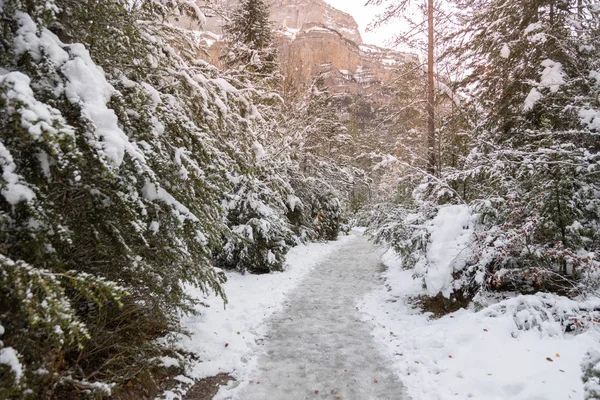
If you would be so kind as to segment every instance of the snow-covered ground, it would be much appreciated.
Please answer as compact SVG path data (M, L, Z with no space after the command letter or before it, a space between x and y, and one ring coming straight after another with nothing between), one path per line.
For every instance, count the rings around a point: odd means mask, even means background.
M191 294L202 300L208 307L199 307L200 316L182 318L181 326L192 334L188 337L181 337L176 346L195 354L200 361L187 367L185 375L177 378L182 384L179 389L167 392L165 398L178 399L194 379L200 379L222 373L230 373L238 380L244 380L256 364L255 353L267 331L266 320L281 310L287 294L299 285L302 280L314 267L349 241L351 236L341 236L338 241L326 243L313 243L292 248L286 258L287 267L284 272L265 275L244 275L234 272L225 272L228 281L223 286L229 302L225 308L222 300L215 296L206 297L200 292L190 288ZM161 361L166 365L179 365L179 360L165 358Z
M287 258L288 269L283 273L255 276L226 272L228 280L224 287L230 302L225 310L221 300L196 293L209 307L199 309L202 315L183 319L182 325L192 336L180 338L178 346L196 355L200 361L188 366L185 375L177 378L181 383L181 390L167 393L166 398L178 398L194 380L226 372L237 379L216 396L223 399L276 398L283 391L294 398L305 398L307 393L347 395L341 398L391 398L388 393L406 394L414 400L478 399L551 400L584 398L580 363L589 349L600 348L600 330L594 322L565 334L565 322L581 314L581 308L600 308L600 298L579 303L560 296L545 294L513 297L494 303L479 304L478 309L461 310L435 320L410 304L415 296L430 294L426 289L439 282L441 288L448 286L446 270L452 266L443 260L457 257L456 250L470 231L468 214L452 212L443 223L431 224L432 248L437 249L423 278L414 278L413 271L402 271L397 255L391 250L381 255L362 238L360 229L336 242L304 245L292 249ZM383 375L371 380L379 384L370 389L364 384L357 384L369 371ZM385 281L377 281L379 257L388 268L383 275ZM348 368L341 365L354 365L352 360L361 358L364 368ZM325 337L332 334L342 342L341 347ZM178 364L177 360L164 358L164 364ZM347 329L336 331L335 326L345 325ZM386 370L397 376L391 381ZM455 221L459 228L453 230L451 221ZM347 338L342 338L345 332L353 333ZM353 358L349 354L361 355Z
M369 293L358 305L364 312L364 319L374 324L373 336L379 348L388 358L405 385L409 396L414 399L442 400L449 399L486 399L537 400L584 399L580 364L587 349L600 347L600 332L593 326L580 334L566 334L556 316L545 311L572 312L579 304L557 296L549 295L519 296L485 308L477 312L473 310L461 310L436 320L414 308L408 300L412 297L425 294L421 279L413 279L412 272L401 270L399 259L391 250L383 255L383 261L389 268L385 275L386 285Z
M391 369L388 361L375 347L371 339L371 325L360 320L360 311L355 305L366 293L381 285L381 262L374 246L361 233L353 233L350 241L319 264L286 299L284 310L268 320L269 332L258 356L255 370L251 371L250 378L238 381L230 388L222 388L214 400L302 400L316 398L370 400L400 400L406 398L401 380Z

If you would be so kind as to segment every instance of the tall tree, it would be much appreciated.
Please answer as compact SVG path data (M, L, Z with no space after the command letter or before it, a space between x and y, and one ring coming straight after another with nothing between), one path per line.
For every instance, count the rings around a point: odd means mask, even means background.
M536 276L535 284L544 284L546 289L569 286L572 280L582 282L597 266L597 254L600 242L597 229L600 217L598 206L600 148L597 139L598 104L597 91L597 25L598 11L592 2L563 0L551 1L531 0L520 2L504 0L476 0L463 3L466 29L456 38L458 60L469 67L471 72L460 85L468 101L465 106L477 111L473 113L472 126L476 146L469 156L462 179L473 178L473 206L482 212L486 233L481 238L482 252L494 260L487 268L495 273L504 268L513 271L501 279L490 278L495 285L505 284L523 290L532 287L531 276Z
M239 6L233 12L228 23L224 27L229 52L224 56L229 67L239 67L261 75L273 74L277 66L277 53L273 46L272 26L270 19L270 8L265 0L240 0Z
M427 145L427 172L432 175L436 174L438 165L436 143L436 113L435 58L436 43L435 28L435 13L434 0L427 0L424 16L425 20L421 22L415 23L409 17L407 12L410 8L415 6L416 1L410 0L368 0L366 4L380 5L384 3L390 3L383 14L380 16L373 26L378 26L389 22L394 19L403 18L409 21L413 28L408 32L398 34L399 41L404 42L409 42L413 36L421 33L425 33L427 40L426 56L427 60L427 137L426 141ZM422 31L422 26L427 26L426 33Z

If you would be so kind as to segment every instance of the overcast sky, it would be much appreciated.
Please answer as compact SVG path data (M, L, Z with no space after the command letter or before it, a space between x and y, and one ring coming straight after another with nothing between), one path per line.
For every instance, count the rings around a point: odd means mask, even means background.
M384 7L365 6L366 0L324 0L329 4L338 9L352 15L357 22L364 42L368 44L373 44L385 47L390 47L387 41L392 38L395 32L394 23L389 24L381 28L374 32L366 32L366 27Z

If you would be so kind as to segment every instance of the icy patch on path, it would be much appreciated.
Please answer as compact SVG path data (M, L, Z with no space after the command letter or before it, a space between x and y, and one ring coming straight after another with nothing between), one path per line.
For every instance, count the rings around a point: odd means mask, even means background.
M380 285L381 263L375 249L361 233L353 233L351 240L318 266L313 271L288 298L285 309L272 317L269 323L270 329L263 343L262 350L255 369L246 380L235 383L236 387L223 388L214 399L234 399L245 400L284 399L288 400L322 398L399 400L405 398L402 384L388 367L389 363L375 347L371 337L372 326L361 321L361 312L356 304L364 294Z

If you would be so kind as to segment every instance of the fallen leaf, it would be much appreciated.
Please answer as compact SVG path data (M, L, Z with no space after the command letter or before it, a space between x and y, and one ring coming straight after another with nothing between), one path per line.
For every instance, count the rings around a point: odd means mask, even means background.
M560 358L561 357L559 353L556 353L555 356L556 358Z
M132 381L128 381L126 385L128 387L132 387L133 385Z
M549 357L547 357L546 360L550 362L553 362L553 359Z

